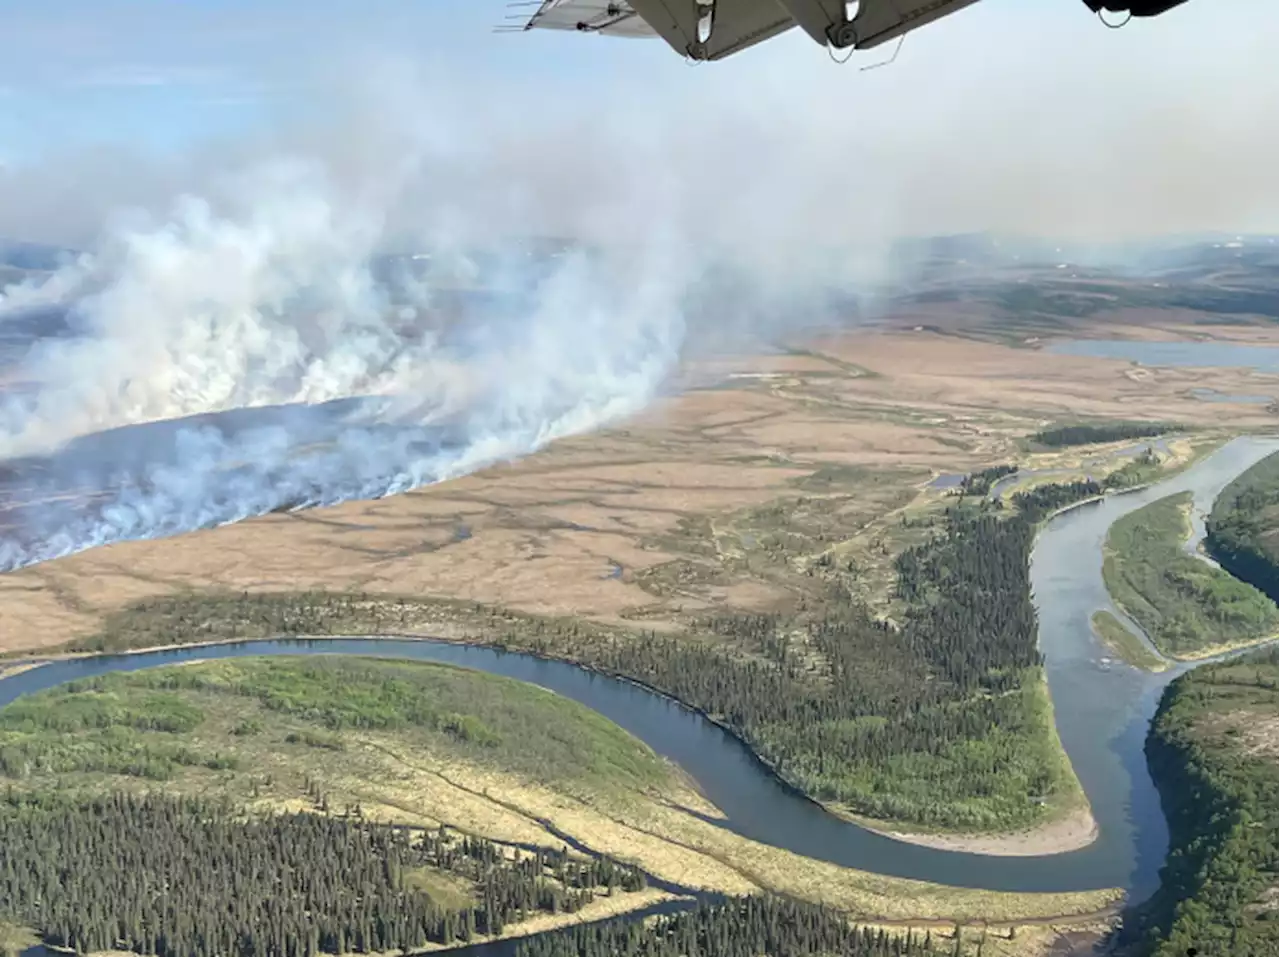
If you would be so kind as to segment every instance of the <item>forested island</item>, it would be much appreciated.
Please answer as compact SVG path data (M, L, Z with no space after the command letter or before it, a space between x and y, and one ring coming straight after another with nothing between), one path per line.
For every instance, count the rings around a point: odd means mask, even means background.
M1277 540L1280 523L1280 488L1277 475L1279 454L1272 453L1241 474L1220 493L1206 522L1205 550L1228 571L1267 594L1273 602L1278 600Z
M1193 657L1215 647L1246 644L1273 636L1276 631L1276 608L1260 591L1185 550L1191 530L1188 513L1192 505L1191 493L1185 492L1159 499L1118 519L1108 532L1103 570L1104 580L1114 601L1141 626L1159 650L1170 656Z
M1280 944L1277 934L1277 816L1277 652L1275 648L1227 661L1204 665L1176 679L1165 690L1147 738L1146 754L1170 828L1170 848L1157 895L1128 915L1119 937L1128 957L1183 957L1194 949L1207 957L1274 957Z

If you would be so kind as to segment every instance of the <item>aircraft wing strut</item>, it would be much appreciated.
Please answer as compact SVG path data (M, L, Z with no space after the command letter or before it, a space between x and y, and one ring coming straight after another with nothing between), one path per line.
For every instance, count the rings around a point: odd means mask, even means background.
M695 60L720 60L797 26L818 44L838 49L870 49L963 9L978 0L541 0L535 12L517 30L552 29L628 37L661 37L675 52ZM1090 11L1100 15L1103 10L1139 17L1157 16L1186 0L1081 0Z

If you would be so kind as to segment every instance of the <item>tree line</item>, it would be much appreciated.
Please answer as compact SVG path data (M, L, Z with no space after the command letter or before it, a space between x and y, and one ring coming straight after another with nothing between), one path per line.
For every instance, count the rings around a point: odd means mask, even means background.
M678 636L605 628L570 620L524 618L493 610L480 631L493 646L568 659L602 672L642 682L707 714L741 737L786 780L818 799L841 802L857 812L887 819L974 829L1030 824L1039 818L1039 801L1053 789L1053 764L1041 751L1044 721L1024 687L1025 670L1039 665L1036 615L1030 597L1029 558L1035 523L1051 510L1101 491L1094 482L1039 486L1016 497L1014 509L997 502L962 498L945 511L933 539L905 551L896 561L894 586L904 612L890 623L853 598L839 571L828 568L799 612L781 616L721 614ZM158 599L136 613L145 618L145 643L172 641L197 624L200 635L376 632L418 619L415 599L316 593L279 595L221 595Z
M632 892L646 885L643 873L609 859L575 860L563 852L540 850L509 858L493 842L440 830L423 832L367 821L355 807L342 816L296 812L246 819L227 803L120 792L89 798L11 791L0 802L0 918L35 928L47 944L82 953L115 949L163 957L309 957L318 953L377 952L467 941L535 913L575 912L595 897L597 888ZM447 872L473 885L470 906L444 906L414 878L425 869Z
M1060 426L1036 432L1029 436L1030 441L1039 445L1054 448L1153 437L1179 430L1180 426L1173 423L1149 422L1112 422L1107 423Z
M1274 648L1239 659L1204 665L1178 678L1165 689L1146 741L1147 760L1170 827L1170 847L1157 893L1127 916L1119 940L1131 957L1182 957L1194 948L1204 957L1274 957L1280 945L1274 889L1278 864L1278 803L1276 756L1241 740L1242 727L1273 731L1277 706L1278 651ZM1247 719L1232 728L1231 720Z
M1104 488L1090 478L1066 483L1053 483L1040 485L1014 495L1013 501L1023 519L1033 524L1039 523L1056 511L1081 501L1100 496Z
M1002 478L1014 474L1018 471L1018 466L1013 464L1001 464L968 474L961 480L960 487L961 494L970 495L987 495L994 484Z
M719 615L702 622L706 629L730 642L648 634L640 641L621 635L607 636L576 651L577 656L599 670L639 680L714 717L743 738L785 779L819 799L839 801L862 813L948 825L991 826L1002 821L959 819L955 811L960 795L988 789L1008 765L1024 760L1016 735L1027 726L1023 701L1004 693L1020 689L1026 670L1043 662L1037 646L1037 616L1030 596L1029 561L1035 525L1025 514L1006 512L989 504L949 509L941 532L928 542L906 549L896 561L896 589L907 608L899 624L877 619L835 582L813 611L793 622L771 615ZM896 757L913 753L937 756L975 739L989 742L992 765L976 769L986 780L961 780L941 761L923 796L898 793L892 766ZM1040 487L1030 501L1051 504L1097 493L1095 484ZM1039 769L1027 787L1035 796L1052 788L1047 769ZM1035 815L1026 790L1009 798L1026 815Z
M1239 476L1223 490L1215 501L1206 523L1205 547L1224 569L1267 594L1274 601L1280 600L1280 569L1277 562L1277 516L1280 511L1280 486L1277 481L1278 453L1272 453Z
M518 945L517 957L763 957L821 957L834 954L843 957L934 957L937 953L930 934L896 935L854 926L840 913L820 906L769 896L753 896L712 904L705 903L690 911L661 917L649 923L612 921L585 925L540 935Z

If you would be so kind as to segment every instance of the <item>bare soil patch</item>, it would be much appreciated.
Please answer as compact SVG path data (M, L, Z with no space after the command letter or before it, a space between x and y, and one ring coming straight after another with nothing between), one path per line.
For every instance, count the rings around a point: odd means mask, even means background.
M1250 757L1265 756L1276 758L1280 755L1280 725L1273 715L1262 714L1255 710L1240 710L1214 715L1203 723L1203 730L1206 734L1230 739L1231 745Z
M1098 837L1098 828L1088 808L1079 808L1060 818L1030 830L1003 834L984 835L936 834L901 831L881 828L860 818L859 823L888 836L905 842L939 849L994 856L1037 856L1064 853L1088 846Z

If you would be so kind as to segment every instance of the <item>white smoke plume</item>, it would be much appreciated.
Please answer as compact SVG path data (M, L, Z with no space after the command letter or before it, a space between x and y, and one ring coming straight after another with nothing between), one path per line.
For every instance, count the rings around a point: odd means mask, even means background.
M405 333L394 328L367 272L330 254L327 224L311 223L318 232L232 227L189 205L185 228L134 239L120 278L86 300L84 337L43 342L23 368L36 379L28 395L7 401L3 436L12 502L26 503L0 516L0 569L12 568L116 540L178 533L270 511L378 496L453 477L633 413L649 402L673 366L682 340L679 287L650 281L656 267L621 283L617 271L571 256L538 286L522 310L491 322L469 325L461 336ZM301 209L285 204L288 211L274 226L298 226ZM326 294L317 304L288 302L303 292ZM227 410L228 416L173 417ZM123 328L102 324L117 316Z
M12 387L0 395L0 481L8 501L0 516L0 571L122 539L172 534L272 511L383 495L450 478L634 413L649 403L677 362L683 341L686 276L674 238L561 253L533 279L518 247L483 278L501 289L505 275L526 280L504 306L471 313L464 322L442 321L430 281L400 285L397 300L370 267L386 238L386 216L403 195L381 183L380 195L338 188L324 164L293 159L264 161L228 182L221 202L181 196L164 222L118 222L101 247L37 287L13 288L0 308L0 332L34 310L66 307L66 335L40 337L6 373Z
M120 540L175 534L268 512L392 494L530 453L557 438L598 428L644 409L664 387L690 349L733 348L747 335L827 321L820 296L832 234L780 215L795 205L756 157L706 171L701 150L676 127L659 124L642 138L622 113L611 123L574 118L483 124L421 89L410 76L379 74L339 121L223 154L230 168L192 176L200 189L112 216L89 253L40 283L7 288L0 304L0 337L52 317L62 331L38 336L0 374L0 571ZM421 253L440 267L390 285L375 265L387 249ZM843 260L845 282L880 270L879 256ZM578 240L550 258L521 244L558 235ZM733 267L709 302L702 284L713 266ZM497 293L489 305L457 305L458 287L466 294Z
M1107 237L1274 222L1277 94L1273 29L1234 30L1214 41L1231 47L1193 70L1177 51L1204 35L1170 26L1095 36L1073 18L1043 28L1075 31L1051 42L1020 20L995 44L992 33L1022 5L986 3L908 41L901 65L864 74L832 70L815 47L783 41L719 66L630 79L593 74L556 85L493 83L457 62L432 71L338 61L323 117L167 160L93 151L0 171L0 234L72 242L90 252L41 283L6 288L0 301L0 394L0 571L122 539L173 534L269 511L381 495L456 476L628 416L653 400L691 349L732 347L743 336L843 318L823 307L832 280L861 291L904 278L882 253L891 236L985 229ZM383 251L426 251L451 267L388 290L372 259ZM534 236L578 237L588 245L534 276L512 240ZM459 320L451 289L478 275L509 299ZM708 307L703 282L710 267L734 265ZM1192 5L1203 23L1217 22L1212 5ZM30 338L43 321L66 329ZM1252 4L1273 25L1276 6Z

